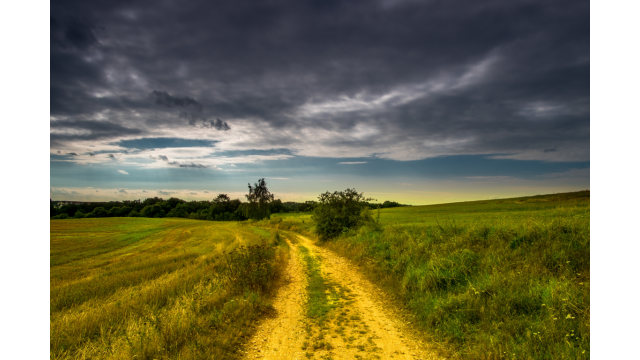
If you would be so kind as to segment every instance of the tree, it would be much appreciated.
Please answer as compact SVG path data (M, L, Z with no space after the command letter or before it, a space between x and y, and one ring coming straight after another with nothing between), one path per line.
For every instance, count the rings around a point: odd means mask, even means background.
M231 200L227 194L219 194L213 201L217 203L225 202L229 202Z
M361 226L366 220L367 211L363 213L367 201L374 200L369 198L364 198L363 193L359 193L354 189L347 189L344 191L337 191L333 193L327 192L319 195L319 201L316 205L313 211L313 218L316 222L316 233L321 240L329 240L337 237L345 231Z
M109 215L108 214L107 210L103 207L95 207L92 212L86 215L86 217L98 218L101 217L106 217Z
M275 199L277 200L272 201L270 205L270 209L271 213L281 213L288 212L288 210L284 205L280 199Z
M50 217L56 216L57 214L57 210L54 202L50 200Z
M186 203L182 203L178 205L173 209L168 212L167 217L175 217L184 218L188 217L189 213L189 207Z
M269 192L266 185L266 181L262 178L252 187L250 183L248 184L249 194L245 195L249 203L244 206L244 213L247 218L256 220L269 219L270 217L270 208L269 204L274 200L274 195Z

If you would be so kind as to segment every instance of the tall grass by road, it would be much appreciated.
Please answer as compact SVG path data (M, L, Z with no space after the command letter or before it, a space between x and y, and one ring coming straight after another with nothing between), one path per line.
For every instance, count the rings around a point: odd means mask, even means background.
M176 219L107 218L51 221L50 314L50 358L105 359L156 359L235 358L239 343L253 331L255 321L264 313L270 311L269 298L278 284L278 278L287 261L280 237L263 230L238 226L234 223L204 223L199 221ZM236 264L248 260L256 267L241 266L244 270L224 274L220 269L241 268Z
M588 191L571 193L508 199L386 209L380 211L379 224L372 224L322 244L360 264L372 281L380 285L408 309L425 337L443 344L454 357L464 359L588 359L590 354L590 195ZM308 233L314 230L309 218L287 215L263 225L274 228L301 228Z
M588 359L590 346L590 213L589 191L537 197L391 209L381 213L382 232L365 228L326 245L355 259L373 274L372 278L403 302L412 312L418 325L435 339L446 343L457 357L467 359Z

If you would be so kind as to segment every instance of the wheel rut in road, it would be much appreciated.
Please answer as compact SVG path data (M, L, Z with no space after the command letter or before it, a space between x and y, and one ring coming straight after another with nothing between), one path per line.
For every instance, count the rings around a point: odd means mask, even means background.
M439 359L434 348L416 337L404 320L397 316L390 301L385 300L384 293L369 281L346 259L329 250L316 246L309 238L288 232L298 242L297 247L288 240L291 250L291 256L287 272L288 282L280 289L273 302L277 315L262 321L252 339L246 344L245 355L247 359ZM325 290L324 294L317 291L318 280ZM316 284L315 293L310 290L310 283ZM320 271L310 272L312 268Z

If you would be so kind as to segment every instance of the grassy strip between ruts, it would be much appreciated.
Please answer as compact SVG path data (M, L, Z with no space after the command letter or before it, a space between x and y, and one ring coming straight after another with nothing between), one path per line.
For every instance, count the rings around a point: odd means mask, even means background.
M308 295L307 310L307 318L305 322L305 340L302 347L307 358L333 359L333 351L336 346L347 350L352 349L352 355L357 359L381 359L377 354L380 350L372 340L378 338L371 334L368 325L364 321L359 311L351 306L355 300L351 290L322 276L320 257L314 256L306 247L299 245L300 253L305 263L308 280L307 291Z
M299 245L299 249L306 266L306 271L308 278L308 293L307 316L321 324L325 319L327 314L332 308L337 300L336 295L332 292L333 288L328 286L327 282L322 276L320 268L320 260L316 257L312 255L306 247Z
M305 352L306 358L313 358L317 350L323 353L327 351L331 351L333 347L328 335L328 329L326 325L327 317L333 308L339 305L340 301L333 287L322 275L320 267L320 259L312 255L306 247L299 245L300 256L303 258L307 275L307 292L308 296L307 305L307 319L305 319L305 329L306 335L302 348ZM326 359L331 359L330 354L325 354L320 357Z

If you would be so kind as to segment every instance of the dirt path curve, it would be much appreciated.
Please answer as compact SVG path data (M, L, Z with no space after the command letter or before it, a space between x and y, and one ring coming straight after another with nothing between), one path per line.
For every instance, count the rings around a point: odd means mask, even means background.
M259 326L256 333L247 345L245 359L261 358L268 359L304 359L304 352L301 348L304 337L302 322L305 318L306 288L307 282L299 254L298 247L286 240L292 250L286 276L288 282L280 289L273 302L274 307L277 313L276 317L265 319Z
M343 294L349 294L344 297L343 306L335 310L336 316L310 330L310 321L306 317L306 276L303 263L296 246L291 245L292 253L289 269L289 273L292 281L283 288L274 301L278 316L266 320L260 325L256 335L248 344L247 359L303 359L307 358L330 359L440 359L428 345L415 338L404 322L396 317L390 309L392 305L385 301L381 290L367 280L345 259L326 249L316 246L310 239L296 234L301 244L320 260L322 276ZM309 334L320 334L318 338L332 345L309 351L311 341Z

